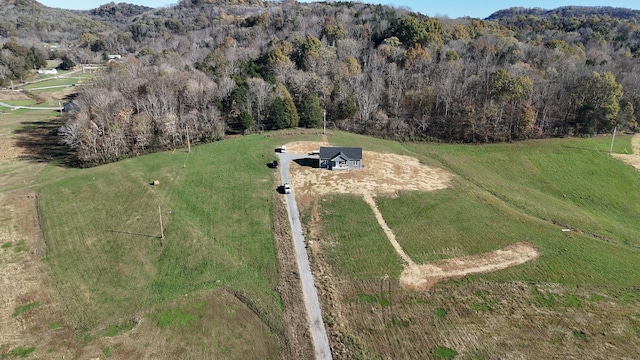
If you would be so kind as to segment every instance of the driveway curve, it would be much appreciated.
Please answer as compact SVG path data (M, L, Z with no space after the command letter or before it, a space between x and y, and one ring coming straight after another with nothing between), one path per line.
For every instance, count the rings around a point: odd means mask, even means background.
M289 221L292 229L292 238L297 260L298 270L300 276L304 301L307 311L309 324L315 352L316 359L332 359L328 336L323 321L320 304L306 248L300 219L299 212L295 198L295 190L292 185L291 193L285 194ZM291 183L289 169L291 161L308 157L308 154L299 154L279 153L281 178L284 183Z

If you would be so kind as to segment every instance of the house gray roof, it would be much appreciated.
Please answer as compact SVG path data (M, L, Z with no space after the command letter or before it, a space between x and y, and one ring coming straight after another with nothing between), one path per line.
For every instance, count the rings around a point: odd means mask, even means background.
M355 159L362 160L362 148L360 147L357 148L353 147L320 147L320 151L319 156L320 159L331 159L340 154L341 153L350 159Z

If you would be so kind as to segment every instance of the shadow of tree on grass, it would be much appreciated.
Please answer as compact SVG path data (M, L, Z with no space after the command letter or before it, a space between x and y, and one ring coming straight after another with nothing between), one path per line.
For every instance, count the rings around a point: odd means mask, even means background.
M57 118L47 120L27 121L21 123L21 127L13 132L16 134L16 146L20 147L24 149L24 154L20 159L36 162L47 162L69 167L77 166L73 160L69 147L61 144L58 130L64 123L64 119Z

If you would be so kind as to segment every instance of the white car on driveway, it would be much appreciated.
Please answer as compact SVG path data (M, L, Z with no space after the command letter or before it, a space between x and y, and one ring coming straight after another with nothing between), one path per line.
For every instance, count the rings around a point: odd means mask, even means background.
M288 183L284 183L283 186L283 190L285 194L290 194L291 192L291 185Z

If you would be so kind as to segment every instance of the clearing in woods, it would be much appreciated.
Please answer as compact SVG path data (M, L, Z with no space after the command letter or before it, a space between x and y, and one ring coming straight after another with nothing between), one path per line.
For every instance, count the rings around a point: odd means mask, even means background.
M354 171L327 171L312 167L291 166L291 175L298 199L302 208L309 206L311 200L317 195L341 193L346 194L357 194L363 196L365 201L371 208L379 224L397 253L406 262L399 280L403 288L426 290L440 281L472 274L484 273L503 269L521 264L539 257L539 252L530 242L519 242L492 252L420 264L416 264L404 251L387 225L375 202L375 196L379 194L392 195L399 191L433 191L448 187L453 175L443 170L422 165L417 159L406 156L363 151L363 161L366 169ZM294 142L286 145L290 153L308 153L322 146L331 146L325 142Z

